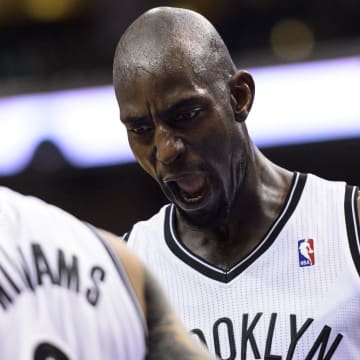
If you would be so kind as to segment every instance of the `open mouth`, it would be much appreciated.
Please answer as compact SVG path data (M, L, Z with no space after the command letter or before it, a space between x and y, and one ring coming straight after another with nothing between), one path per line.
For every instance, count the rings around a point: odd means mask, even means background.
M183 203L187 205L194 205L200 203L205 197L208 191L208 184L207 179L204 174L196 173L192 174L185 175L165 181L166 184L174 195L177 198Z

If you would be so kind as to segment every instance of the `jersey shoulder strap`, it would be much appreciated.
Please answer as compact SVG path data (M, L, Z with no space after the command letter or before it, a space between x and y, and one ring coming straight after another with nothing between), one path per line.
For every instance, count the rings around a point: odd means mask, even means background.
M357 202L358 192L358 187L354 186L347 185L345 193L345 203L344 201L345 214L346 226L351 255L358 273L360 276L360 236L358 210Z

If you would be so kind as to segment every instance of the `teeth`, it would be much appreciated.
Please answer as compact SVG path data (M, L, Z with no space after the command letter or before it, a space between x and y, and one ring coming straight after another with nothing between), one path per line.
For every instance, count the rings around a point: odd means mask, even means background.
M199 193L188 193L180 188L175 181L170 181L166 182L169 187L173 189L171 190L176 193L181 197L183 201L189 204L192 204L201 201L204 195L203 191L202 191Z
M198 201L202 198L202 194L196 195L198 196L193 196L181 190L179 190L179 191L181 195L184 199L185 200L187 201L185 202L193 203Z

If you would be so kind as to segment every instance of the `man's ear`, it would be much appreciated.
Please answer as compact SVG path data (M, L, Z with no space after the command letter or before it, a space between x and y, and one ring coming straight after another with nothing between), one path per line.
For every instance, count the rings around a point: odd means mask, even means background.
M244 71L237 71L231 78L229 83L230 87L231 95L231 104L237 121L242 122L246 119L249 113L252 106L255 94L255 85L254 81L252 77L248 72Z

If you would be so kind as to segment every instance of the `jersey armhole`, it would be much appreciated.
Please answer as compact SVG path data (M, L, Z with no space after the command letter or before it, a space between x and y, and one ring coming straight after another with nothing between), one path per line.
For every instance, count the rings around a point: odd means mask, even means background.
M355 266L359 276L360 276L360 234L358 216L357 197L358 191L358 187L354 186L347 185L345 193L345 216L346 226L349 244L352 257Z
M122 235L122 239L126 242L128 242L129 239L131 234L131 230Z
M96 229L94 226L88 223L84 222L85 224L99 240L102 244L110 257L119 275L120 279L124 285L135 307L142 324L145 335L148 333L147 324L139 302L132 287L130 280L123 265L118 257L115 253L112 248Z

